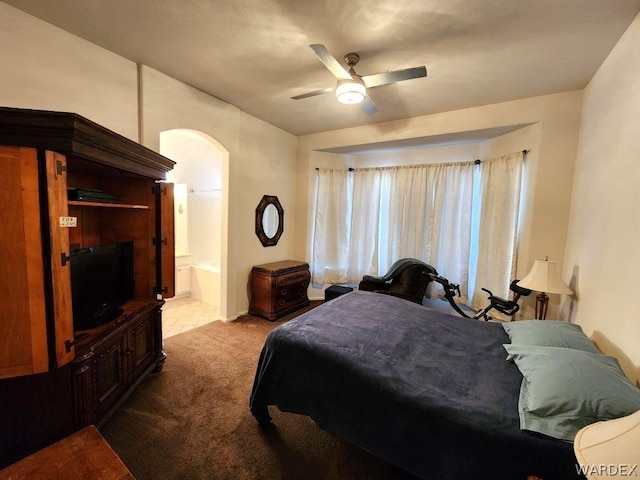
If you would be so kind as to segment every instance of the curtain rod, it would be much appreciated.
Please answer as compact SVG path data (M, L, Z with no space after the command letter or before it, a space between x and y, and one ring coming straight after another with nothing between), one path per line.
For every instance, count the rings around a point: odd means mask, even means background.
M482 163L482 160L478 159L477 158L474 162L474 165L478 165ZM522 149L522 154L525 155L529 153L531 151L529 150L524 149L523 151Z
M479 159L477 159L474 161L474 165L477 165L482 163L483 162ZM522 149L522 154L525 155L529 153L530 151L531 150L524 149L523 151ZM349 167L348 171L354 171L354 168ZM321 169L317 167L316 166L315 170L318 171Z
M348 170L349 171L354 171L354 168L349 167ZM316 166L315 170L318 171L321 169L317 167Z

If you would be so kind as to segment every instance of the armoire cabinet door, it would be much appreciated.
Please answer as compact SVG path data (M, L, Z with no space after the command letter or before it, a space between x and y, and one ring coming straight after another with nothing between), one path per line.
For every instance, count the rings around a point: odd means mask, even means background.
M49 368L45 298L44 271L42 252L42 236L40 220L40 202L38 180L38 159L36 149L13 147L0 147L0 163L3 172L0 193L0 283L0 379L44 372Z
M67 173L66 156L47 150L46 156L47 192L48 198L52 281L53 293L53 312L55 336L55 352L56 366L59 367L67 364L75 359L75 353L72 345L74 338L72 310L72 303L70 265L68 258L70 252L68 227L62 227L60 219L68 217Z
M161 268L159 277L157 281L160 287L164 298L171 298L175 296L175 243L174 220L174 183L159 182L158 208L159 216L156 223L160 225L159 237L162 239L157 243L159 250L157 254L161 259Z
M122 393L127 387L125 370L126 348L126 337L123 332L108 340L103 341L100 345L95 348L93 360L91 364L92 391L93 397L93 413L94 419L103 416L104 412L110 409L115 401L117 401Z
M152 363L155 358L155 346L154 329L152 324L153 318L152 319L153 312L152 311L128 329L128 348L127 353L129 365L129 376L131 380L136 378Z

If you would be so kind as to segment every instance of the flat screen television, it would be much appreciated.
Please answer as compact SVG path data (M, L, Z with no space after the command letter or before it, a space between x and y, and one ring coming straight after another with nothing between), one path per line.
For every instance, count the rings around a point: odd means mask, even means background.
M110 321L122 314L121 305L135 296L135 288L133 258L133 241L112 244L72 250L70 257L72 298L74 329L81 330L93 328Z

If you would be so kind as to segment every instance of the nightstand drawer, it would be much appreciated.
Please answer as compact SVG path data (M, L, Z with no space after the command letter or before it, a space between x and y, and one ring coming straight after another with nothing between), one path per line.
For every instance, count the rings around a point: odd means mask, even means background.
M279 297L276 302L278 309L285 310L294 307L299 308L300 302L308 302L306 290L298 290L290 293L286 296Z
M310 279L310 274L308 270L302 272L298 272L281 275L276 277L276 283L278 289L285 287L289 287L297 285L302 285L306 288Z

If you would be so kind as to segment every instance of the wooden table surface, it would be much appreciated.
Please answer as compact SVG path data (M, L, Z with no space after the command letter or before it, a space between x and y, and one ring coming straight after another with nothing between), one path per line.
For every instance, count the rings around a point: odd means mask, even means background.
M94 426L89 426L65 438L54 444L39 451L0 471L0 480L85 480L89 479L104 480L136 480L109 445Z

